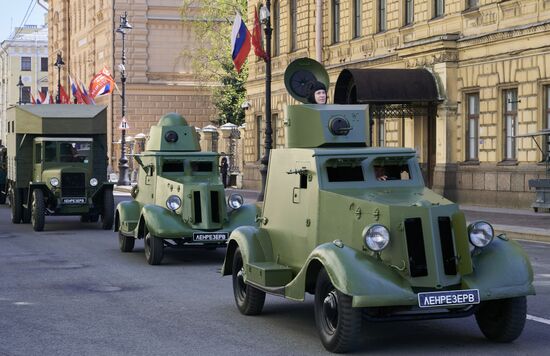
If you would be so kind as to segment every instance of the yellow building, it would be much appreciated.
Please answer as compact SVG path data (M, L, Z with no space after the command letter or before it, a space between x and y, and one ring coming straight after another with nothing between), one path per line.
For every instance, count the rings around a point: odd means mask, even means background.
M186 21L182 21L180 11L181 1L177 0L70 0L49 0L48 21L50 25L49 42L50 62L55 64L57 53L61 53L65 64L60 71L64 87L68 88L68 74L87 85L93 76L105 66L115 77L118 87L122 88L118 70L122 54L122 35L115 32L120 23L120 17L127 10L127 20L133 28L125 35L127 81L126 86L126 117L129 127L126 135L139 136L149 132L149 127L157 123L161 115L170 112L180 112L190 124L199 127L207 126L215 116L215 110L211 102L211 92L208 84L201 83L194 76L190 62L184 55L184 51L197 45L190 23L193 19L193 14L187 14ZM121 105L120 95L115 91L114 95L98 98L97 103L109 105L109 138L111 165L116 171L120 147L111 143L120 141ZM51 70L49 82L57 84L57 70Z
M1 42L0 47L0 141L5 142L7 131L7 120L6 111L9 107L17 104L21 93L21 102L24 104L30 103L32 96L37 97L39 91L47 92L48 88L48 62L47 27L32 25L26 25L26 26L15 29L13 34L7 39ZM18 87L20 76L23 86Z
M514 137L550 127L550 0L311 0L276 0L271 2L271 18L273 26L272 67L273 72L272 105L276 147L284 143L284 107L293 101L284 89L283 74L288 64L297 58L310 57L322 63L330 75L329 103L335 96L334 88L339 74L344 69L408 69L424 68L431 72L438 89L438 99L424 105L395 105L399 101L384 102L365 93L357 93L363 102L371 104L372 144L384 146L407 146L417 149L424 171L427 184L460 203L493 206L527 207L533 202L533 193L529 192L528 180L545 176L544 156L531 139ZM259 176L256 172L263 147L265 64L251 55L249 59L250 75L247 85L250 108L246 113L245 158L245 187L259 188ZM252 23L252 6L250 2L248 23ZM409 85L404 78L401 86Z

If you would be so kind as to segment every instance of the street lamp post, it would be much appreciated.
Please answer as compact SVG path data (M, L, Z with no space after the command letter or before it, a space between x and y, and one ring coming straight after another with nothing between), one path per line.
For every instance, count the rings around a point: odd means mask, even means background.
M21 105L22 103L22 88L24 85L23 81L22 83L22 78L23 77L19 76L19 81L17 85L19 93L19 96L18 105Z
M121 77L121 85L122 89L121 98L122 107L121 134L121 153L118 166L119 170L119 177L117 185L122 186L126 186L130 185L130 182L128 174L129 165L128 164L128 160L126 156L126 132L127 124L125 115L126 113L125 90L126 80L127 79L125 67L126 56L125 45L125 36L128 31L132 29L132 26L128 23L127 16L126 10L123 15L120 16L120 22L119 27L115 30L122 35L122 49L121 64L119 65L119 69Z
M266 0L266 4L260 8L260 22L264 25L266 56L265 60L266 64L265 103L265 120L266 124L265 131L265 150L264 155L261 159L260 163L261 163L260 171L261 177L261 190L257 201L263 201L264 199L267 173L270 154L270 151L272 147L272 136L271 113L271 39L272 31L270 17L270 0Z
M58 51L56 61L54 65L58 70L57 92L56 100L56 104L60 104L61 102L61 98L60 93L61 87L60 76L61 66L63 66L65 64L62 58L60 53Z

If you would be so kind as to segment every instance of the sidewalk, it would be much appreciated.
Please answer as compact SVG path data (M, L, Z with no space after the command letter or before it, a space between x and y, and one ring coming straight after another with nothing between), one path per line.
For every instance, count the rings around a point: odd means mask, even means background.
M468 222L480 220L489 222L495 228L495 234L505 233L508 238L515 239L547 242L550 243L550 213L536 213L531 209L522 209L494 208L465 205L459 206L464 212ZM227 188L227 193L240 193L246 200L255 201L259 193L258 191ZM115 190L124 193L129 193L132 186L115 186Z

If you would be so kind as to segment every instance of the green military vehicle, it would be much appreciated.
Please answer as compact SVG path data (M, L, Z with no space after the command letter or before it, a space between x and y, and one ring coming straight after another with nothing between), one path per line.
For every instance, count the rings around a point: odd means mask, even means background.
M32 105L18 106L8 109L7 158L7 180L5 188L11 205L11 219L14 224L31 222L34 231L40 231L44 229L46 215L80 215L82 221L98 222L100 216L102 229L112 229L114 213L113 185L106 180L107 167L106 116L107 111L105 106L85 105L55 105Z
M6 200L6 194L5 187L6 189L7 167L7 148L0 144L0 204L4 204Z
M520 245L502 235L495 237L490 223L479 221L467 225L464 214L457 205L425 187L415 151L407 148L367 148L366 105L313 105L288 105L286 148L271 151L264 202L258 226L241 226L231 233L221 274L232 275L235 302L242 315L253 315L261 313L267 293L303 302L306 292L314 294L314 311L317 328L324 347L333 352L349 351L360 338L362 319L378 321L463 317L474 315L483 334L491 340L509 343L521 334L526 318L526 295L534 294L532 269L528 258ZM315 75L314 79L328 84L328 77L318 62L301 60L302 65L290 65L285 74L287 88L293 97L304 102L306 97L297 93L306 70Z
M140 167L139 172L138 184L132 191L133 200L119 203L115 213L115 229L119 234L119 244L121 252L132 252L136 239L144 239L144 249L147 262L152 265L160 264L164 255L164 247L188 247L195 246L213 249L226 246L229 233L238 226L254 224L257 210L255 205L243 205L243 197L235 193L229 197L226 208L224 186L221 180L218 162L220 154L213 152L201 152L196 129L188 124L182 116L176 113L171 113L163 116L156 125L151 127L144 153L134 156Z

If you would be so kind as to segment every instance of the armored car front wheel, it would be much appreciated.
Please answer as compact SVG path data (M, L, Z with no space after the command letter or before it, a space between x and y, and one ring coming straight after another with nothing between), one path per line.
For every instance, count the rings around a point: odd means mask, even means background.
M144 246L145 256L148 264L153 265L159 265L163 258L164 243L162 239L158 237L153 236L148 232L145 237L144 242Z
M232 267L232 278L234 295L237 306L240 312L245 315L256 315L260 314L264 306L266 293L244 282L244 274L245 273L241 251L237 248L234 255Z
M135 244L135 238L131 236L129 237L122 234L120 230L119 230L118 234L119 246L121 252L132 252L133 249Z
M41 231L44 229L45 221L45 212L44 195L41 189L35 189L32 194L31 215L31 224L34 231Z
M316 325L322 342L325 348L330 352L341 353L351 350L355 345L361 330L362 315L360 309L352 307L352 298L338 291L333 285L327 272L323 268L318 275L315 291L315 296L314 309Z
M526 296L483 302L475 315L479 327L482 332L489 340L499 342L511 342L520 336L525 325L527 309L526 302Z

